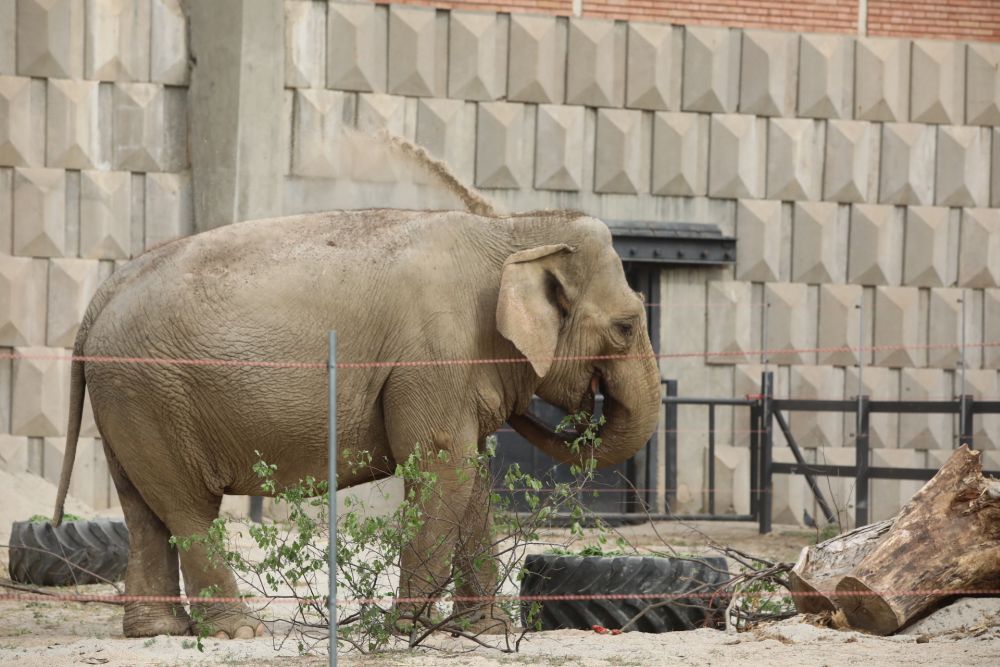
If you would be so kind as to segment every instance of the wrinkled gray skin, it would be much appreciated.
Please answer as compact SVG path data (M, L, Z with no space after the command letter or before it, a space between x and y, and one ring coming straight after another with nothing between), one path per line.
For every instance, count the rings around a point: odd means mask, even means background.
M337 330L339 362L521 358L531 363L344 369L338 375L338 488L384 477L420 443L450 452L449 462L430 456L424 465L439 475L438 492L424 509L428 520L402 560L401 596L434 595L454 567L463 580L458 595L489 593L496 566L471 557L488 547L488 483L461 464L483 446L484 438L507 421L543 451L563 462L573 457L562 440L525 412L533 393L569 411L590 408L598 383L606 397L603 444L595 450L599 465L617 464L634 454L654 431L659 405L658 372L646 332L641 298L628 287L606 225L587 216L558 212L484 218L470 213L373 210L325 213L239 223L165 244L135 259L104 284L89 307L76 340L75 355L320 362L327 357L327 331ZM277 467L278 483L292 483L308 475L324 479L327 466L327 375L324 369L93 363L73 364L70 428L56 514L58 520L72 467L86 383L131 537L126 592L132 595L178 595L178 553L168 545L168 537L202 534L217 516L223 494L260 494L259 481L251 470L256 450ZM125 606L125 635L188 634L190 620L181 605L134 601ZM239 593L234 579L197 548L179 554L187 591L195 594L211 585L223 597ZM264 630L240 606L212 605L203 609L211 626L230 637L247 637ZM640 358L605 360L551 360L555 357L622 354ZM371 454L372 468L351 468L362 450ZM496 610L470 610L478 624Z

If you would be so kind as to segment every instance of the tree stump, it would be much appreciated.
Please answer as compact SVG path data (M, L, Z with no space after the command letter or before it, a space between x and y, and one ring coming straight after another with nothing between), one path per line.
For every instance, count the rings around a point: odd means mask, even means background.
M892 633L961 592L1000 588L1000 481L982 477L981 453L964 446L957 449L940 470L900 511L893 526L837 585L833 602L842 609L852 627L884 635Z
M892 518L858 528L815 545L803 548L793 569L789 574L789 582L796 608L799 613L817 613L836 610L836 606L831 597L842 578L851 572L858 563L876 547L896 521Z

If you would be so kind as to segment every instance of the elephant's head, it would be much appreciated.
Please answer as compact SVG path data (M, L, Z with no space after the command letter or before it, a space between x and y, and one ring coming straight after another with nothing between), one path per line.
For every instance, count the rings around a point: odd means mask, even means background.
M600 221L582 215L537 221L526 217L514 223L514 233L523 248L510 255L503 265L497 311L498 331L526 357L539 382L533 391L545 400L568 411L593 410L594 394L599 390L603 394L606 423L601 430L602 443L593 453L599 466L613 465L629 458L645 444L654 431L660 410L659 370L647 332L643 300L628 285L608 228ZM509 422L523 437L560 462L575 460L565 442L572 437L555 432L528 412L511 416Z

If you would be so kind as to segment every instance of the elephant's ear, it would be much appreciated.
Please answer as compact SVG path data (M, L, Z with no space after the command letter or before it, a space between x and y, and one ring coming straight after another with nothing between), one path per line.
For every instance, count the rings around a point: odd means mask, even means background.
M545 245L516 252L505 261L502 271L496 317L499 332L516 346L529 361L538 377L544 377L552 363L565 310L568 304L559 302L566 298L554 266L545 260L560 253L575 251L570 246L563 244Z

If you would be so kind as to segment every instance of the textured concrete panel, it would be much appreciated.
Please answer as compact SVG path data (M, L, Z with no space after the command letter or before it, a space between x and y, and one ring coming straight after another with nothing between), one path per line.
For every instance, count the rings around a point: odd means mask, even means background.
M867 285L896 285L900 284L903 244L903 226L900 213L894 207L862 204L852 205L848 273L849 282Z
M417 142L425 147L433 156L445 161L462 182L471 183L474 177L476 105L459 100L437 99L420 99L417 106L416 132L415 137Z
M961 358L960 344L962 339L962 299L964 290L957 288L933 288L930 290L929 303L928 367L951 369L957 368ZM967 326L972 329L972 307L966 309Z
M781 202L766 200L758 201L742 200L738 202L736 229L738 239L737 248L736 279L759 282L781 281L781 255L783 228Z
M879 203L930 205L934 203L935 127L920 124L887 123L883 125L879 194Z
M980 206L984 207L989 205L990 171L990 132L989 128L942 126L938 129L937 146L937 162L935 178L935 202L942 206Z
M85 39L84 78L106 81L145 81L149 79L150 56L151 7L149 2L134 0L87 0L85 7Z
M78 499L94 509L106 509L109 505L109 493L115 495L109 484L109 473L101 442L93 438L82 437L78 440L72 478L69 487L69 493L73 498ZM42 461L43 465L42 476L49 484L58 485L65 448L65 440L61 438L48 437L44 439Z
M284 49L285 65L285 87L323 88L325 84L326 52L326 3L313 0L293 0L284 2L285 22L285 45Z
M342 144L343 130L348 110L353 117L354 106L347 106L347 94L335 91L301 89L296 91L293 112L291 171L294 175L312 177L334 177L340 173L339 154L338 148Z
M620 107L624 103L626 30L625 26L614 21L572 18L569 23L566 93L566 103L596 107Z
M751 492L750 487L750 448L717 445L715 449L715 512L722 514L748 514L750 509L749 504Z
M538 111L535 147L535 180L534 185L535 189L576 191L581 189L583 174L584 148L585 108L578 106L540 105Z
M875 294L874 333L874 344L877 349L874 352L874 363L881 366L896 367L923 367L926 356L924 349L916 349L921 343L919 336L920 312L919 289L904 287L877 287Z
M80 255L85 258L102 259L126 259L130 257L131 241L131 175L127 172L108 172L86 171L81 173L80 210Z
M854 82L854 41L850 37L835 35L805 34L801 36L798 83L798 114L803 117L848 119L852 117Z
M49 282L47 343L49 347L73 347L76 334L90 300L101 282L99 260L63 258L51 260L49 264Z
M826 149L824 171L824 199L847 203L875 202L877 193L880 157L880 134L878 125L869 122L832 120L827 123Z
M787 415L792 433L800 447L808 448L829 447L837 447L843 445L844 437L842 415L838 413L805 412L795 411ZM844 379L844 369L827 366L792 366L790 370L789 397L797 399L812 399L839 400L843 399Z
M804 476L796 475L774 475L773 481L771 506L772 510L772 521L779 524L804 526L805 513L814 511L812 497ZM772 461L780 463L796 463L795 459L790 449L786 448L775 448Z
M733 397L743 397L749 395L760 395L762 374L765 369L764 365L757 363L752 364L738 364L734 366ZM734 408L734 417L733 424L734 436L733 441L735 445L745 447L750 444L752 433L749 408ZM779 397L785 397L789 396L787 386L788 374L787 369L770 366L766 369L773 373L774 385L774 396ZM781 448L784 444L784 438L779 429L775 429L774 438L775 446Z
M565 70L567 46L567 27L554 17L522 14L512 14L510 21L510 47L508 77L507 100L542 103L563 103L565 94Z
M658 195L701 196L706 194L708 179L709 117L703 114L672 112L659 112L654 115L653 134L652 193Z
M524 140L527 126L525 120L526 112L525 105L503 102L479 103L476 149L476 185L480 187L495 188L519 188L528 182L531 171L527 164L531 156L527 153Z
M860 390L862 395L868 396L872 400L899 400L900 371L883 367L871 366L864 369L861 376L862 380L859 388L859 373L856 367L845 368L845 398L856 399ZM899 440L899 414L873 413L869 419L869 446L873 448L897 448ZM857 413L844 413L844 433L847 438L854 438L857 430Z
M910 58L911 44L909 40L867 37L856 39L856 70L859 74L855 82L854 118L861 120L888 121L905 121L908 117L910 89Z
M17 73L16 60L16 33L17 23L15 2L0 3L0 75L13 75Z
M969 124L982 125L1000 125L1000 43L969 43L967 53L967 89L965 122Z
M0 346L6 347L40 345L44 343L45 331L45 309L47 289L47 272L45 260L16 257L0 254Z
M989 369L968 369L965 374L965 386L963 391L961 374L954 374L954 395L971 394L976 401L991 400L996 400L1000 393L1000 385L997 371ZM995 450L1000 449L1000 415L992 414L974 415L973 422L973 444L976 449L985 450Z
M448 95L453 98L483 101L491 101L503 96L506 89L506 80L508 21L492 13L454 11L450 13L449 42Z
M0 167L0 255L8 255L12 253L13 229L13 183L14 169Z
M983 367L993 369L1000 369L1000 289L992 288L984 290L984 341L993 344L983 348Z
M775 118L769 120L767 159L767 197L771 199L792 200L820 200L823 172L824 134L822 124L818 121L803 119Z
M330 2L328 7L327 60L327 85L335 89L369 92L385 92L387 88L388 8L367 3L338 3Z
M188 34L187 19L181 5L181 0L151 0L151 19L152 31L150 53L150 81L168 85L186 85L189 79Z
M952 416L945 414L922 413L900 414L900 432L899 447L923 450L952 446ZM934 400L948 400L952 399L951 380L949 373L936 369L911 369L905 368L901 371L900 394L901 400L925 401Z
M392 134L402 137L405 133L406 98L399 96L363 93L358 96L357 115L357 129L364 133L374 135L380 130L387 130Z
M795 204L793 211L792 254L792 279L797 282L812 283L839 283L844 282L847 260L847 227L842 220L838 205L831 202L800 202Z
M799 50L799 35L791 32L775 32L755 30L744 30L742 41L741 77L739 112L767 116L790 116L795 114Z
M916 492L920 490L923 484L919 481L895 480L879 480L871 481L870 492L870 512L869 519L873 522L894 517ZM924 468L924 456L922 452L905 449L873 449L871 455L871 466L898 468Z
M819 286L819 317L817 347L821 349L817 357L817 363L836 366L852 366L858 363L860 311L859 306L862 301L862 287L857 285L832 285L828 284Z
M708 286L708 324L707 351L714 354L706 358L707 363L722 364L741 364L751 361L746 353L750 351L752 342L751 286L748 282L726 281L709 281Z
M446 61L439 59L447 45L445 39L447 27L439 31L439 19L436 11L431 8L410 7L402 5L390 5L389 15L388 93L415 96L444 97L446 85L445 73Z
M102 95L99 82L93 81L74 81L50 79L48 83L46 166L73 169L110 169L111 130L110 95Z
M13 361L13 393L11 415L12 434L27 436L64 436L68 418L70 364L59 360L20 358ZM41 347L18 347L14 352L26 356L63 356L67 354L66 350Z
M635 110L621 110L602 109L597 112L597 122L594 190L600 193L619 193L632 194L644 191L646 184L643 176L649 174L643 170L649 155L643 148L649 144L644 141L642 112Z
M967 208L962 210L959 264L959 285L966 287L992 287L1000 285L1000 213L999 209Z
M145 174L145 248L148 249L165 241L189 235L194 232L194 220L190 172L184 172L175 174L155 173Z
M720 112L724 113L735 112L738 107L741 31L724 28L714 28L689 26L685 28L682 110L687 111Z
M0 469L15 474L23 473L28 470L28 438L8 435L0 432Z
M154 171L177 171L187 166L186 152L187 138L185 96L183 89L163 87L155 84L137 83L115 84L113 101L114 109L114 165L116 169L141 172Z
M45 88L43 82L25 77L0 76L0 165L15 166L44 166L45 126Z
M84 0L17 0L17 73L24 76L67 78L80 78L83 73L84 39Z
M764 302L766 306L767 322L767 332L763 348L771 351L768 356L771 362L782 365L789 364L811 363L816 355L801 350L814 347L816 334L815 319L802 316L809 311L809 287L801 283L769 283L764 286Z
M915 40L912 49L912 67L915 74L912 82L910 120L914 122L956 124L962 124L964 120L966 44L955 41L931 40Z
M952 275L951 259L953 254L950 240L952 236L950 218L948 209L943 207L914 207L906 208L905 233L904 283L911 286L934 287L947 285Z
M20 168L14 172L13 249L15 255L45 257L57 257L66 254L66 224L65 173L62 169Z
M682 27L650 23L630 22L628 26L626 88L626 106L633 108L674 111L680 109L681 95L684 32Z
M764 194L765 178L767 121L753 116L733 115L712 115L709 169L709 196L721 198L762 198Z

